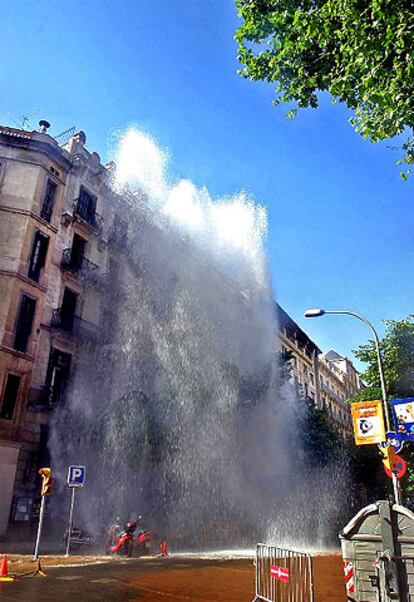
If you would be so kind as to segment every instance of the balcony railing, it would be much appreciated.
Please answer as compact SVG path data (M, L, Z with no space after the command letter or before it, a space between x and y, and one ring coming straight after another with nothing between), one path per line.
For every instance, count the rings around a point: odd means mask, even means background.
M73 201L74 208L73 211L74 215L80 218L84 222L85 222L93 228L99 231L103 230L102 229L102 224L103 218L96 211L92 211L79 197Z
M128 237L127 233L121 231L113 227L109 232L108 237L108 245L117 247L121 251L126 249L128 244Z
M338 402L343 402L343 399L335 392L328 386L324 383L321 383L320 386L321 390L329 396L334 399Z
M99 266L84 257L77 256L72 253L72 249L68 248L63 250L62 256L61 267L77 275L81 279L94 284L98 283L99 275Z
M41 217L46 221L50 223L52 214L53 212L53 206L47 205L48 204L43 204L40 214Z
M74 338L78 338L81 340L90 340L95 341L98 337L98 327L94 324L81 318L78 316L62 311L62 307L52 310L51 327L57 329Z

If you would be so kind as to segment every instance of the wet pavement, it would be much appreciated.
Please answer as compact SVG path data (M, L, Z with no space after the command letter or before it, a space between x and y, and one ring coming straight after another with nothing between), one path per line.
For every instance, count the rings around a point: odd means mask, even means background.
M112 559L108 562L77 566L45 567L46 577L37 576L17 579L14 583L0 583L0 602L93 602L97 601L114 602L181 602L185 601L204 602L251 602L254 597L254 587L255 571L252 558L240 558L234 559L215 557L178 556L165 558L151 558ZM315 602L345 602L346 598L341 558L338 553L313 556L315 594Z
M96 601L115 602L127 602L131 601L144 602L169 602L189 600L233 602L251 602L254 596L254 568L251 560L212 560L177 557L154 559L125 559L102 564L73 567L48 568L46 577L37 576L19 579L12 583L0 583L0 600L6 602L92 602Z

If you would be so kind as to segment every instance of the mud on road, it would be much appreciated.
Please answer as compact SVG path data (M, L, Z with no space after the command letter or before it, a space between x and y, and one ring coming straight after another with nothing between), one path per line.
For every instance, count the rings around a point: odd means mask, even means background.
M254 585L255 571L252 559L199 559L192 557L179 556L162 559L151 558L143 559L113 560L106 563L49 568L47 562L44 563L47 577L24 578L11 583L0 583L0 598L2 602L72 602L94 602L100 600L107 602L179 602L187 601L214 602L251 602L254 597ZM341 556L334 554L325 554L314 557L315 602L346 602Z

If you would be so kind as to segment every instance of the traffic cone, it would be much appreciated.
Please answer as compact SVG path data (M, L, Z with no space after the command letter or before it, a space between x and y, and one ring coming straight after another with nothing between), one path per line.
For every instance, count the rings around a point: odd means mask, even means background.
M3 555L3 557L0 569L0 580L1 582L8 581L12 581L15 579L12 577L8 576L7 557L6 555Z

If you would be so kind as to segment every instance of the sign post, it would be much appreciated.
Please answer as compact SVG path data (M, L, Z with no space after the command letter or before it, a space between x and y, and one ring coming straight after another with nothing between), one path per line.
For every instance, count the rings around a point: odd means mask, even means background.
M40 512L39 515L39 520L37 534L34 553L33 560L37 560L39 557L39 548L42 530L43 524L44 512L45 502L45 498L43 495L41 498Z
M65 556L68 557L69 556L70 546L73 524L73 517L75 497L75 490L78 488L83 487L85 483L86 471L86 466L70 465L69 467L67 481L68 486L72 489L71 494L71 498L69 518L69 522L67 534L66 549Z
M42 479L41 492L41 503L40 508L38 528L33 559L33 560L37 560L39 557L39 549L42 530L43 524L45 504L45 497L51 494L52 482L51 470L48 466L47 468L42 468L38 471Z

